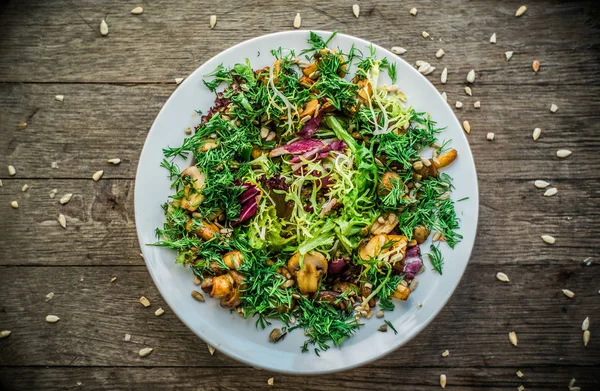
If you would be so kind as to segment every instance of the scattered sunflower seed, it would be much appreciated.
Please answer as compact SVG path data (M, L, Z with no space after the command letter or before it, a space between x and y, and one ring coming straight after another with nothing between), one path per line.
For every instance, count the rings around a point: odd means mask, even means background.
M446 100L447 102L447 96L446 92L442 92L442 93L441 95L445 102Z
M443 49L440 48L436 53L435 55L438 59L444 56L445 53Z
M446 351L442 352L441 356L445 358L446 357L450 355L450 354L449 350L444 350Z
M376 315L377 318L383 318L384 316L384 312L380 310L380 311L377 312Z
M395 46L391 48L392 53L399 55L405 54L407 50L404 48L396 46Z
M272 377L268 379L267 383L269 386L273 386L275 381L274 377ZM357 14L356 12L355 15ZM358 18L358 15L357 16Z
M205 299L203 295L199 292L195 290L194 289L191 293L192 296L196 301L201 302L205 302Z
M465 86L464 88L465 92L468 96L472 96L472 90L469 86Z
M187 127L184 131L186 135L191 135L192 132L190 127Z
M498 272L496 275L496 278L500 281L505 282L509 282L509 278L506 274L502 272Z
M210 15L209 21L209 25L212 30L216 25L217 23L217 16L213 14L214 15Z
M193 281L194 285L198 286L199 285L200 285L202 281L200 277L196 275L195 277L194 275L194 279Z
M433 73L436 68L431 66L422 74L426 75L430 75L429 74Z
M549 197L554 195L557 194L558 191L557 188L553 187L548 189L544 192L544 196Z
M576 379L574 378L572 378L569 383L568 387L570 388L573 387L576 381Z
M59 214L57 218L57 220L62 228L66 229L66 218L63 214Z
M99 181L103 174L103 170L102 170L95 172L92 177L93 180L95 181Z
M522 385L519 385L517 388L518 391L524 391L525 389L526 388Z
M512 57L514 52L512 51L506 51L505 54L506 60L509 61Z
M214 347L208 344L207 343L207 347L211 356L214 355L214 354L216 350Z
M184 79L185 78L176 78L174 79L177 85L181 84Z
M411 15L416 16L418 11L416 7L415 9L414 7L410 9L410 13Z
M293 23L293 27L297 29L299 29L301 26L301 17L300 13L297 13L295 16Z
M121 163L121 159L117 158L111 158L113 159L109 159L108 158L107 163L115 165L117 165Z
M114 278L113 276L109 282L109 284L110 284L117 280L117 279L116 275Z
M564 150L559 150L556 152L556 156L559 158L565 158L571 155L573 153L569 150L563 149Z
M582 331L585 331L589 329L590 321L589 322L589 317L586 317L582 323Z
M525 5L521 5L516 11L515 16L518 17L522 16L525 12L526 12L527 8Z
M426 31L423 31L421 35L424 37L422 38L427 38L431 35Z
M10 204L12 208L17 209L19 208L18 202L15 199L13 202L12 200Z
M445 374L441 374L440 377L440 385L443 390L446 386L447 380L447 378Z
M581 391L581 388L579 387L571 387L570 386L569 391Z
M125 342L129 342L131 339L131 335L129 334L125 334L124 340Z
M459 109L463 107L463 103L459 101L456 101L455 106L458 110Z
M163 310L165 309L159 308L155 311L155 316L159 317L159 316L163 315L165 311Z
M509 336L509 341L516 347L518 345L518 341L517 336L515 332L511 332L507 335Z
M553 236L547 235L542 235L541 237L544 242L548 244L554 244L556 240L555 239Z
M25 184L22 186L22 187L21 191L24 192L25 192L29 189L29 185Z
M535 73L537 73L539 71L540 63L538 60L534 60L532 63L532 68Z
M145 307L149 307L151 304L149 300L144 296L142 296L139 300L140 303Z
M2 180L0 180L0 187L3 187Z
M475 103L474 101L474 108L480 108L481 106L481 105L480 101L476 101Z
M103 18L100 24L100 32L102 36L107 36L109 32L108 26L105 20Z
M496 44L496 33L493 33L490 38L490 43L492 44Z
M137 7L132 10L131 9L131 14L138 15L142 14L143 12L143 8L141 7Z
M470 134L471 128L470 123L466 120L462 122L463 128L467 134Z
M27 123L23 121L21 121L16 125L20 128L24 128L27 127Z
M276 343L283 339L285 337L286 333L282 333L282 330L278 328L275 328L270 332L269 337L269 342L274 343Z
M535 141L540 137L541 133L541 128L535 128L532 135L534 141Z
M441 76L440 80L442 84L446 84L447 80L447 75L448 71L447 68L444 68L441 74Z
M551 184L549 182L542 180L535 180L534 182L534 186L537 188L542 189L547 187Z
M416 65L418 66L418 72L419 72L423 74L432 66L428 63L423 61L417 61Z
M552 103L550 109L551 112L554 113L558 110L558 106L556 104Z
M8 165L8 172L10 176L14 176L16 174L16 170L14 166L12 165Z
M516 375L520 378L522 378L524 375L522 371L520 370L519 369L516 373Z
M57 316L53 315L47 315L46 317L46 321L49 323L55 323L59 321L61 319Z
M55 294L53 293L55 292L51 292L49 293L45 296L46 300L45 301L47 302L53 299Z
M378 329L378 331L382 332L386 332L388 331L388 327L387 324L385 324L381 325Z
M591 332L589 330L585 330L583 333L583 340L584 346L587 346L589 342L591 336Z
M141 357L145 357L152 353L153 349L154 348L144 348L139 351L139 356Z
M475 81L475 72L474 70L470 70L467 75L467 79L466 77L467 82L472 83Z
M49 195L51 199L55 198L55 196L58 190L56 189L54 189L50 191L49 194Z
M69 194L66 194L62 197L60 198L59 203L63 205L69 202L71 199L73 195L72 193L67 193Z
M358 4L354 4L352 7L353 13L356 18L358 18L360 13L360 6Z
M568 289L562 289L562 292L566 297L570 298L574 298L575 297L575 293L572 291Z
M64 101L64 95L56 95L55 98L57 101L62 101L60 102Z
M3 330L1 331L0 332L0 339L8 337L11 333L11 331L9 330Z

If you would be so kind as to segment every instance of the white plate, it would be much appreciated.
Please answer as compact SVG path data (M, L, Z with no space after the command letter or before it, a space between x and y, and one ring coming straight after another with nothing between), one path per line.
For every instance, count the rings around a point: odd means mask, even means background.
M373 44L377 58L386 57L397 64L398 84L416 111L428 111L437 124L448 128L440 137L452 139L452 145L459 153L457 160L445 171L454 178L455 191L451 194L453 199L469 198L456 204L463 240L452 250L445 244L441 246L445 261L443 277L431 270L429 260L424 256L424 263L428 270L419 276L419 287L405 303L395 300L396 310L385 316L399 332L396 336L391 330L384 334L376 330L384 321L374 317L340 348L333 347L317 356L313 352L301 353L300 347L305 339L302 330L296 330L277 344L268 343L269 329L256 330L254 319L243 319L236 314L220 308L218 300L207 299L207 303L197 303L189 294L194 288L192 271L175 263L176 252L163 248L147 246L156 241L155 228L163 225L164 215L160 206L172 193L166 170L158 166L163 159L162 148L169 146L179 146L185 137L184 129L198 123L201 117L193 112L198 109L205 111L213 104L214 96L202 83L202 77L221 63L228 67L249 57L254 69L270 65L274 60L269 51L281 46L299 51L307 47L308 31L290 31L263 36L239 44L219 54L202 65L180 85L168 100L158 115L149 133L140 158L135 184L135 215L138 234L143 254L152 278L170 307L189 328L219 351L250 365L276 371L290 373L325 373L349 369L376 359L403 345L420 332L444 306L458 284L467 264L475 239L478 211L478 191L475 167L467 140L457 119L436 88L431 84L410 65L387 50ZM348 52L352 44L364 53L369 53L370 42L339 33L328 45ZM382 72L381 83L391 84L389 77ZM325 40L331 32L318 32ZM180 168L187 167L185 162L179 162ZM428 253L429 242L422 247Z

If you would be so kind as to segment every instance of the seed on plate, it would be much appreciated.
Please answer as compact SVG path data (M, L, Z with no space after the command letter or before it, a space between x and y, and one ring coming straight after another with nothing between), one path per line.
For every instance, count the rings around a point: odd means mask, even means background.
M446 92L442 92L442 93L441 95L445 102L446 100L447 102L447 96Z
M554 195L557 194L558 191L557 188L553 187L548 189L544 192L544 196L549 197Z
M111 158L113 159L109 159L108 158L107 163L116 165L120 164L121 160L122 159L116 158Z
M534 60L532 63L532 68L535 73L537 73L539 71L540 63L538 60Z
M358 4L354 4L352 7L353 13L356 18L358 18L360 13L360 6Z
M525 12L526 12L527 8L525 5L521 5L516 11L515 16L518 17L522 16Z
M426 31L423 31L422 34L423 38L427 38L431 35Z
M436 231L433 236L432 239L433 242L435 242L439 240L441 236L441 233Z
M194 289L191 293L191 295L196 301L201 302L205 302L205 299L203 295L199 292L195 290Z
M502 272L498 272L496 275L496 278L500 281L505 282L509 282L509 278L506 274Z
M102 170L95 172L92 177L93 180L95 181L99 181L103 174L103 170Z
M214 354L216 350L214 347L208 344L207 343L207 347L211 356L214 355Z
M490 38L490 40L489 40L491 44L496 44L496 33L493 33Z
M189 127L187 127L184 131L186 135L191 135L192 133L191 128Z
M143 8L141 7L137 7L131 10L131 14L138 15L142 14L143 12Z
M388 328L387 324L385 324L381 325L378 329L378 331L383 332L387 332Z
M548 244L554 244L555 242L555 238L553 236L547 235L542 235L541 237L544 242Z
M8 172L10 176L14 176L16 174L16 170L14 166L12 165L8 165Z
M29 189L29 185L28 184L24 184L22 187L21 191L24 192L25 192Z
M384 316L384 312L380 310L381 311L379 311L375 314L377 318L383 318Z
M155 316L158 316L156 317L163 315L165 311L163 310L165 309L159 308L155 311Z
M17 209L19 208L18 202L15 199L13 202L12 200L10 204L12 208Z
M591 332L589 330L585 330L583 333L583 340L584 346L587 346L589 342L591 336Z
M53 315L47 315L46 317L46 321L49 323L55 323L59 321L61 319L57 316Z
M63 214L59 214L57 218L57 220L62 228L66 229L66 218Z
M534 141L535 141L540 137L541 133L541 128L535 128L532 135Z
M518 341L517 336L515 332L511 332L507 335L509 336L509 341L516 347L518 345Z
M476 101L475 103L474 101L474 108L480 108L481 106L481 105L480 101Z
M274 377L272 377L268 379L267 383L269 386L273 386L274 385L274 381L275 381ZM357 16L358 18L358 15Z
M295 16L293 23L293 27L297 29L299 29L301 26L301 18L300 13L297 13Z
M575 293L572 291L568 289L562 289L562 292L566 297L570 298L574 298L575 297Z
M60 102L64 101L64 95L56 95L55 98L57 101L62 101Z
M470 124L466 119L462 124L464 129L466 133L470 134L471 129Z
M435 55L438 59L444 56L445 53L443 49L441 47L436 53Z
M542 189L547 187L551 184L549 182L542 180L535 180L534 182L534 186L537 188Z
M466 77L467 82L472 83L475 81L475 72L474 70L470 70L467 75L467 79Z
M509 61L512 57L514 52L512 51L506 51L505 54L506 60Z
M459 109L463 107L463 103L460 101L456 101L455 106L455 107Z
M209 25L212 30L216 25L217 23L217 16L213 14L214 15L210 15L209 21Z
M273 343L277 343L278 342L285 337L285 333L282 333L281 329L277 328L275 328L270 332L269 337L269 342Z
M446 351L442 352L441 356L445 358L446 357L450 355L450 354L449 350L444 350Z
M180 78L176 78L174 79L177 85L181 84L184 79L185 78L178 77Z
M139 356L141 357L145 357L152 353L153 349L154 348L142 348L139 352Z
M441 374L440 377L440 385L443 390L446 386L447 380L447 378L445 374Z
M11 333L11 331L9 330L3 330L1 331L0 332L0 339L8 337Z
M405 54L407 50L405 48L397 46L395 46L391 48L392 53L399 55Z
M590 321L589 322L589 317L586 317L582 323L582 331L585 331L589 329Z
M573 153L569 150L563 149L564 150L559 150L556 152L556 156L559 158L565 158L571 155Z
M522 378L524 375L522 371L520 370L519 369L516 373L516 375L520 378Z
M67 193L69 194L66 194L62 197L60 198L59 203L63 205L69 202L71 199L73 195L72 193Z
M466 94L470 96L472 96L472 90L469 86L465 86L464 89Z
M410 283L409 286L409 290L410 288L411 292L415 291L418 285L418 281L415 277Z
M552 103L550 109L551 112L554 113L558 110L558 106L556 104Z
M105 20L103 18L102 20L99 28L102 36L107 36L109 32L108 26Z
M447 80L447 75L448 71L447 68L444 68L441 74L441 76L440 80L442 84L446 84Z
M45 297L46 299L45 301L47 302L53 299L54 297L54 292L52 292L48 293Z

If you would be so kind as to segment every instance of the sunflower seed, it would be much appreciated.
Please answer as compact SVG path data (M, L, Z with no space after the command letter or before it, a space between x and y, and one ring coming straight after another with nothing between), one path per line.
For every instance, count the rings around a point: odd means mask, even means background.
M402 55L402 54L406 53L407 50L404 48L396 46L395 46L391 48L391 52L398 55Z
M102 20L99 28L102 36L107 36L109 32L108 26L105 20L103 18Z
M209 22L210 29L212 29L216 26L217 22L217 16L213 14L214 15L210 15Z
M481 105L480 101L476 101L475 103L474 101L474 108L480 108L481 106Z
M99 181L103 174L103 170L102 170L95 172L92 177L93 180L95 181Z
M431 66L430 65L429 69L428 69L422 74L427 75L428 75L432 73L433 73L436 68Z
M421 61L417 61L416 65L418 66L418 72L422 73L422 74L426 72L431 66L428 62Z
M55 98L57 101L62 101L60 102L64 101L64 95L56 95Z
M447 378L445 374L441 374L440 377L440 385L443 390L446 386L447 380Z
M427 38L431 35L426 31L423 31L422 34L423 38Z
M22 187L21 191L24 192L25 192L29 189L29 185L25 184L22 186Z
M176 85L177 85L181 84L184 79L185 78L183 78L179 77L181 78L176 78L174 79L176 83Z
M526 12L527 8L525 5L521 5L517 10L515 14L516 17L520 17L521 16Z
M447 102L447 96L446 92L442 92L442 93L441 95L445 102L446 100Z
M208 344L207 343L207 347L211 356L214 355L214 354L216 350L214 347Z
M542 189L547 187L551 184L549 182L542 180L535 180L534 182L534 186L537 188Z
M46 321L49 323L55 323L59 321L61 319L57 316L53 315L47 315L46 317Z
M544 242L548 244L554 244L555 242L555 238L553 236L547 235L542 235L541 237Z
M583 333L583 340L584 346L587 346L589 342L591 336L591 332L589 330L585 330Z
M163 315L165 311L161 308L158 308L155 312L155 316L158 316L156 317Z
M66 194L62 197L60 198L59 203L63 205L69 202L71 199L73 195L72 193L67 193L69 194Z
M467 134L470 134L471 128L470 123L466 120L462 122L463 128Z
M446 351L442 352L441 356L444 357L446 357L450 355L450 354L449 350L444 350Z
M516 347L518 345L518 341L517 336L515 332L511 332L507 335L509 336L509 341Z
M441 233L439 232L435 232L433 236L432 237L432 242L435 242L439 240L441 236Z
M66 218L63 214L59 214L57 218L57 220L62 228L66 229Z
M14 166L12 165L8 165L8 172L10 176L14 176L16 174L16 170Z
M549 197L554 195L557 194L558 191L557 188L553 187L548 189L544 192L544 196Z
M9 330L3 330L1 331L0 332L0 339L8 337L11 333L11 331Z
M517 388L518 391L524 391L525 389L526 388L522 385L519 385Z
M563 149L565 150L559 150L556 152L556 156L559 158L565 158L569 156L572 152L569 150Z
M516 375L520 378L522 378L524 375L522 371L520 370L519 369L516 373Z
M585 331L589 329L590 321L589 322L589 317L586 317L582 323L582 331Z
M293 27L297 29L299 29L301 26L301 18L300 13L297 13L295 16L293 23Z
M539 71L540 63L538 60L534 60L532 63L532 68L535 73L537 73Z
M490 38L489 42L492 44L496 44L496 33L493 33Z
M109 284L110 284L116 281L117 279L116 275L114 278L113 276L109 282Z
M443 49L440 48L436 53L435 55L438 59L444 56L445 53Z
M154 348L144 348L139 351L139 356L141 357L145 357L152 353L153 349Z
M16 125L20 128L24 128L27 127L27 123L23 121L21 121Z
M467 79L466 77L467 82L472 83L475 81L475 72L474 70L470 70L467 75Z
M358 4L354 4L352 7L353 13L356 18L358 18L360 13L360 6Z
M534 141L535 141L540 137L541 133L541 129L539 128L535 128L532 135Z
M581 391L581 388L579 387L571 387L570 386L569 391Z
M415 291L418 285L418 281L415 277L410 283L409 286L409 290L410 288L411 292Z
M121 160L122 159L116 158L111 158L113 159L108 159L107 162L108 163L116 165L120 164Z
M413 8L415 7L411 8L410 13L411 15L416 16L418 11L417 8Z
M265 139L265 141L269 142L274 140L276 137L276 133L272 131L271 131Z
M203 295L199 292L195 290L194 289L191 293L192 296L196 301L201 302L205 302L205 299Z
M137 7L132 10L131 9L131 14L138 15L142 14L143 12L143 8L141 7Z
M512 57L514 52L512 51L506 51L505 54L506 60L509 61Z
M55 292L51 292L49 293L45 296L46 300L45 301L47 302L53 299L55 294L53 293Z
M569 383L568 387L570 388L573 387L576 381L576 379L574 378L572 378Z
M562 289L562 293L567 297L569 298L573 298L575 297L575 293L568 289Z
M447 80L447 75L448 71L447 68L444 68L441 74L441 76L440 80L442 84L446 84Z
M558 110L558 106L556 104L552 103L550 109L551 112L554 113Z
M384 312L380 310L381 311L379 311L375 314L377 318L383 318L384 316Z
M506 274L502 272L498 272L496 275L496 278L500 281L505 282L509 282L509 278Z
M495 137L495 134L492 132L488 132L486 137L488 141L493 141Z
M54 189L49 192L49 196L52 200L54 198L57 192L57 189Z
M139 300L140 303L145 307L149 307L151 304L149 300L144 296L142 296Z
M387 332L388 328L387 324L385 324L381 325L378 329L378 331L383 332Z
M456 101L455 106L458 110L459 109L463 107L463 103L459 101Z
M15 199L13 202L12 200L10 204L12 208L17 209L19 208L18 202Z
M3 187L3 184L1 179L0 182L0 188Z
M472 96L472 90L469 86L465 86L464 88L465 92L468 96Z
M274 381L275 381L274 377L272 377L268 379L267 383L269 386L273 386L274 385ZM355 14L357 14L356 12ZM358 15L357 16L358 18Z
M191 135L192 133L191 128L189 127L187 127L184 131L186 135Z

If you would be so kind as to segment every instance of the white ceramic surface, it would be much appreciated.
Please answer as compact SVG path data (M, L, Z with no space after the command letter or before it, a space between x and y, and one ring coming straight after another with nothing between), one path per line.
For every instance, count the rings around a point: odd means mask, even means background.
M435 87L409 64L387 50L375 45L377 58L386 57L397 64L398 84L415 110L429 112L438 125L448 127L439 137L452 139L452 146L458 150L459 156L452 166L444 170L454 178L455 190L452 195L453 200L470 197L456 204L457 215L460 219L462 240L453 250L443 243L441 249L445 259L443 277L432 270L428 257L423 257L427 271L419 276L419 287L405 303L395 300L396 310L385 315L398 331L398 336L392 332L382 333L376 330L384 322L374 317L340 348L333 347L318 357L313 352L301 353L304 336L301 330L294 331L278 344L268 343L268 330L256 330L254 319L244 319L221 308L217 300L207 299L207 303L197 303L189 294L194 288L192 271L175 263L176 253L164 248L147 246L156 241L155 228L163 225L164 215L160 205L166 201L171 192L166 170L158 166L163 158L162 149L167 146L179 146L185 137L184 129L199 122L201 116L193 114L196 109L207 111L214 101L214 95L202 84L202 78L219 64L230 66L249 58L254 69L270 65L274 60L269 51L280 46L298 51L305 49L309 31L290 31L263 36L238 44L204 63L177 88L159 113L149 133L140 158L135 185L135 217L141 248L152 278L170 307L189 328L219 351L250 365L287 373L324 373L349 369L376 359L403 345L423 329L443 307L458 284L467 264L475 240L478 211L478 191L475 167L467 140L458 121ZM340 33L330 43L330 47L338 47L347 53L352 44L367 54L370 42ZM382 72L381 83L391 84L387 75ZM317 32L323 37L328 38L331 32ZM179 162L180 168L185 168L187 163ZM428 253L428 241L422 248ZM198 344L201 350L204 346L199 339Z

